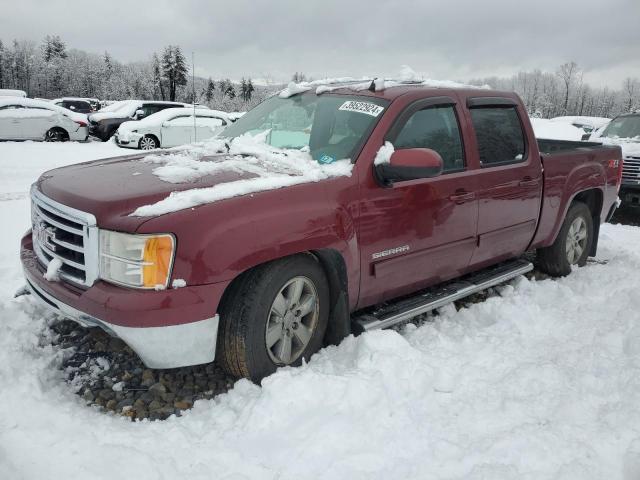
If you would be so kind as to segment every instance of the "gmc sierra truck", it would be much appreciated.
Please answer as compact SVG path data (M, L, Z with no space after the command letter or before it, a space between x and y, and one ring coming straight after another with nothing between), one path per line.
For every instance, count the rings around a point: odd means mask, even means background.
M535 251L539 270L563 277L596 253L599 229L616 209L622 171L621 148L592 143L536 140L522 101L514 93L468 88L436 88L421 84L380 87L376 80L366 89L347 84L322 88L288 88L288 93L267 99L225 130L223 148L199 156L187 149L94 161L46 171L32 187L32 230L21 239L21 258L29 292L54 312L86 326L99 327L125 341L149 368L170 368L218 361L229 373L259 381L282 365L298 365L326 344L337 343L347 335L391 326L532 270L533 266L522 254ZM235 141L249 136L262 139L272 155L260 161L260 147L234 151ZM345 162L344 174L314 176L294 171L296 163L321 170ZM258 175L265 165L278 171L275 183ZM188 155L186 162L175 164L176 155Z

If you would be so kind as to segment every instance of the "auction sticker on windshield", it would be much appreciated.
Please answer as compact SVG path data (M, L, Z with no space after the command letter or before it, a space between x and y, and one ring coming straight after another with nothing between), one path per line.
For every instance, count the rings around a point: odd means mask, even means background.
M369 102L355 101L345 101L339 108L339 110L344 111L363 113L371 116L376 117L384 110L384 107Z

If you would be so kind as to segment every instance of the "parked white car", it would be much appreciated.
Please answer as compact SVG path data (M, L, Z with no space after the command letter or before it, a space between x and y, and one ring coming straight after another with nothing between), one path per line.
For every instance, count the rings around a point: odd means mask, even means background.
M72 140L84 142L88 137L87 119L86 115L74 112L45 101L19 97L0 97L0 140L29 140L62 141Z
M116 143L122 147L148 150L176 146L204 140L212 137L219 133L231 121L225 112L199 108L187 107L189 108L168 108L137 121L128 121L121 124L115 136Z

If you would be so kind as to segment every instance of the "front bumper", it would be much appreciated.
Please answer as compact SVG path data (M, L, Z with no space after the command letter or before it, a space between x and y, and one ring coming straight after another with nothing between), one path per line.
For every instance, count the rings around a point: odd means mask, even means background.
M640 184L623 183L620 189L619 196L622 201L625 205L640 205Z
M132 133L124 135L120 135L119 133L115 133L114 137L116 144L121 147L137 149L138 147L140 138L142 138L142 135Z
M214 360L215 356L219 318L217 314L210 316L217 306L213 300L219 292L216 285L195 286L163 291L140 291L118 287L99 281L87 290L82 290L61 282L48 282L43 277L44 271L33 251L29 234L22 239L21 258L27 286L33 297L51 312L74 321L86 327L98 327L126 342L149 368L173 368L208 363Z

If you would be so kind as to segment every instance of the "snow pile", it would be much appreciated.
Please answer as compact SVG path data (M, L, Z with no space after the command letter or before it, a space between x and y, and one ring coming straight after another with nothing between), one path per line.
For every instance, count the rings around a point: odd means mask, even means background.
M580 141L585 133L582 129L574 126L569 123L552 121L552 120L537 118L530 118L531 123L536 137L542 139L561 140Z
M315 182L339 176L350 176L353 166L349 159L339 160L330 164L321 164L313 159L308 152L297 150L283 150L265 144L268 131L254 136L247 134L235 138L227 145L224 140L215 139L195 147L189 147L174 151L168 155L150 155L141 161L162 164L153 170L154 174L164 181L172 183L181 183L193 181L204 176L226 171L252 174L252 178L245 178L208 187L172 192L169 197L153 204L139 207L130 215L135 216L156 216L234 197L306 183Z
M393 144L387 140L384 145L379 149L374 160L374 165L378 165L383 164L390 163L390 159L395 150Z

